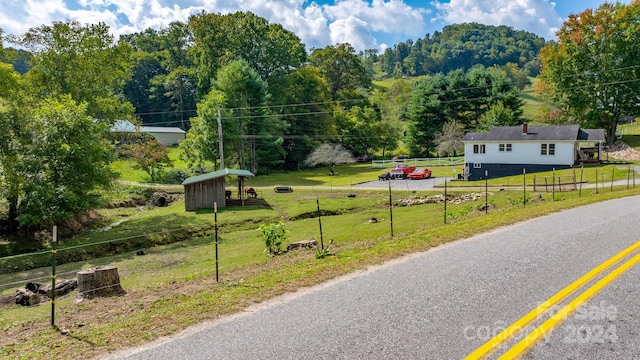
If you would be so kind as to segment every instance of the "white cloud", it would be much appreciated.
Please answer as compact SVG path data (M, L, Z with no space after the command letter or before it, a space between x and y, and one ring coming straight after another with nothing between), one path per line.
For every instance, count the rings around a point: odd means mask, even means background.
M422 36L425 32L423 16L428 10L414 8L408 5L402 0L335 0L333 4L319 5L314 1L304 0L27 0L23 1L9 0L0 0L0 7L4 10L0 14L0 26L6 34L20 34L26 32L29 28L49 25L54 21L76 20L82 23L104 22L109 26L116 37L122 34L142 31L148 28L162 28L174 21L186 22L190 16L202 11L225 14L237 11L250 11L265 18L272 23L278 23L288 30L294 32L309 49L322 47L340 42L349 42L358 50L386 46L378 43L374 35L389 34L410 37Z
M372 36L370 31L367 27L367 23L359 19L352 16L350 16L346 19L340 19L335 21L329 26L331 33L331 38L332 44L347 43L351 44L356 50L362 50L376 48L377 44L376 39Z
M437 19L441 19L451 24L476 22L488 25L506 25L520 30L524 30L535 33L547 39L555 38L555 32L562 26L563 20L556 12L554 3L547 0L452 0L448 2L434 2L434 6L440 11Z

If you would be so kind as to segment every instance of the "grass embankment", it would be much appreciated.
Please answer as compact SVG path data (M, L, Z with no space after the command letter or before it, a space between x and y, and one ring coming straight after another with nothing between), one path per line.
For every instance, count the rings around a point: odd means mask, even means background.
M57 358L83 358L140 344L178 331L196 323L239 311L250 305L305 286L309 286L404 255L522 220L597 201L638 194L638 190L628 190L618 187L614 191L602 190L598 194L583 192L581 199L576 192L557 194L554 202L547 193L543 202L522 206L521 192L500 191L490 195L491 208L488 215L477 209L484 204L484 198L471 202L448 206L449 222L444 224L442 203L393 208L394 237L390 237L388 194L383 191L296 190L288 194L276 194L264 187L263 196L271 207L224 208L218 213L219 233L220 284L215 281L215 246L211 235L147 249L147 256L137 256L132 252L85 262L66 264L58 267L58 273L71 275L79 269L105 264L117 265L126 296L86 300L76 304L73 295L57 301L56 323L60 329L68 330L66 336L49 327L49 304L30 308L0 306L1 355L5 357L26 358L41 356ZM129 219L108 232L88 234L71 240L68 244L126 237L144 233L166 231L176 227L212 227L212 211L184 213L182 201L168 207L134 211L129 209L125 216ZM319 237L318 219L312 217L316 209L316 195L323 211L335 215L321 217L324 241L334 255L323 259L315 259L313 250L299 250L272 258L263 253L264 245L256 229L259 223L284 219L292 241ZM0 276L0 284L49 275L50 269L44 268L21 273ZM396 191L393 198L424 195L420 193ZM109 215L117 219L120 210L109 210ZM316 175L308 174L301 181L312 181ZM371 216L380 219L379 223L368 223ZM269 187L270 181L254 179ZM10 295L14 289L5 289L3 295ZM356 193L355 199L346 195L351 193Z

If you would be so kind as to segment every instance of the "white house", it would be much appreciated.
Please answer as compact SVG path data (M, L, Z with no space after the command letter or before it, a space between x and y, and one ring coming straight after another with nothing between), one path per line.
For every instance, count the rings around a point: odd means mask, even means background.
M177 127L173 127L137 126L126 120L117 120L111 129L112 132L127 133L139 132L143 133L147 133L153 136L157 141L166 146L172 146L177 144L181 141L185 139L186 135L185 131Z
M582 129L577 125L539 126L530 126L526 122L522 126L500 127L494 127L488 132L481 132L467 133L463 139L464 146L465 180L477 180L522 174L524 168L527 173L569 168L582 162L599 162L601 146L605 139L605 133L603 129Z

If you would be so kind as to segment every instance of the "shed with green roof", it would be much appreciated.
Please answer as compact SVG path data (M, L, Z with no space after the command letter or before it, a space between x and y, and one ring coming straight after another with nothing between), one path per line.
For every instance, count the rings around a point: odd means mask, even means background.
M227 198L225 192L225 178L229 175L238 176L238 195L242 200L244 183L245 178L256 176L247 170L225 168L220 170L188 178L183 181L185 197L185 211L192 211L202 209L212 209L216 202L218 207L225 207Z

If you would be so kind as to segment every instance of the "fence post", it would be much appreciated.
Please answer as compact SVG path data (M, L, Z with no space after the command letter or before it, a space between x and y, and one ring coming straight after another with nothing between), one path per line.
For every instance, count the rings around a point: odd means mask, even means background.
M580 178L579 193L579 197L580 199L581 195L583 179L584 165L581 165L581 173Z
M611 183L610 187L610 191L613 191L613 187L615 171L615 166L613 166L612 169Z
M444 224L448 223L447 222L447 186L446 177L445 175L444 183L445 187L444 188Z
M393 213L392 208L393 210L392 202L391 183L390 179L388 183L389 193L389 200L390 218L390 223L391 237L395 236L394 235L393 228Z
M526 206L526 168L523 168L523 206L527 207Z
M217 202L214 202L214 218L215 240L215 264L216 278L216 282L219 282L219 267L218 246L218 232L217 211Z
M53 230L52 254L52 273L51 277L52 281L51 298L51 326L55 328L55 300L56 278L56 264L57 242L57 226L54 225Z
M485 170L485 214L488 214L488 170Z
M317 194L316 192L316 196L317 210L318 216L319 228L320 236L321 250L324 250L323 237L322 227L321 218L321 213L319 203L319 199Z
M552 201L555 201L555 166L552 170Z

